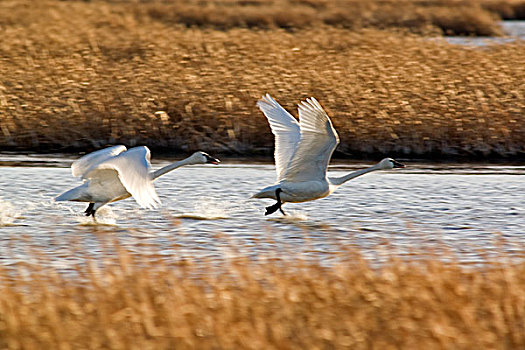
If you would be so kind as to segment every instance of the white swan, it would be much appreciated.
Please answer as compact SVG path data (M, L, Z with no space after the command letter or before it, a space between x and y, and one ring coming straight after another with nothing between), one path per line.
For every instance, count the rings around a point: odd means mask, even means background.
M277 203L266 208L265 216L271 214L278 210L285 214L281 207L284 202L303 202L326 197L342 184L354 178L376 170L399 168L404 168L404 165L390 158L385 158L374 166L353 172L340 178L327 178L327 168L332 154L339 142L339 138L328 116L316 99L312 97L300 103L298 107L300 123L268 94L256 103L267 118L275 138L275 152L274 156L277 175L276 185L269 186L252 196L252 198L269 198L276 199Z
M153 180L166 173L182 166L194 164L203 164L207 163L218 164L220 161L203 152L198 151L186 159L173 163L155 171L151 171L150 156L150 151L146 146L135 147L128 150L123 145L119 145L99 150L84 156L73 162L71 169L74 177L80 177L85 183L64 193L55 198L56 201L77 201L90 203L85 212L87 216L91 215L95 217L96 210L108 203L124 199L133 196L139 205L146 208L156 208L160 202L153 184Z

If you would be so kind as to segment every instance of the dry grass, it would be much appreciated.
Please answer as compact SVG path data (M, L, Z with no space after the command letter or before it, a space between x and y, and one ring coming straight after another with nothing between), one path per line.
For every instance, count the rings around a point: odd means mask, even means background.
M246 28L281 28L293 30L316 27L324 24L348 29L367 28L403 28L415 33L443 33L449 35L472 35L495 36L503 34L496 21L498 10L503 9L505 13L517 15L516 6L508 2L502 3L488 3L486 9L476 2L443 0L439 1L327 1L323 0L239 1L212 1L173 1L169 3L152 2L135 9L141 16L148 15L171 25L180 24L190 27L203 27L219 29Z
M502 19L513 20L525 20L525 2L520 0L489 0L487 1L482 1L481 5L484 9L496 14Z
M443 262L448 256L433 256L410 262L393 259L378 269L362 258L357 251L342 248L339 263L329 266L313 260L273 255L256 259L239 256L226 258L224 265L219 266L211 260L181 259L175 247L172 265L155 258L155 254L143 255L131 253L115 243L107 243L106 259L97 261L81 251L70 248L70 255L87 260L87 264L79 264L73 277L42 266L49 266L51 259L43 253L33 252L33 259L15 269L0 268L0 347L12 349L325 349L422 349L519 349L525 347L525 265L488 261L483 266L466 267L454 262Z
M381 154L427 157L443 156L492 157L523 157L525 149L525 47L521 42L478 49L459 47L404 32L367 29L352 31L323 24L291 31L270 26L267 30L232 28L227 31L204 27L188 27L171 23L170 4L109 3L105 2L1 1L0 7L0 147L4 150L66 151L91 150L115 143L144 144L158 150L184 152L199 149L217 153L240 155L270 155L274 141L265 119L255 106L256 99L268 91L291 111L299 100L309 96L316 96L331 114L342 141L335 156L348 155L358 158ZM324 5L322 1L297 1L289 3L311 12Z

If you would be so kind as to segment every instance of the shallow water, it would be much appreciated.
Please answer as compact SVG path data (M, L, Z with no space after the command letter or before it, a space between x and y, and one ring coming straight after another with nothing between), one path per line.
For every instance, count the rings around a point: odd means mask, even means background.
M509 20L507 21L501 21L500 24L502 28L505 35L504 37L476 37L454 36L449 36L444 38L448 43L469 46L484 46L492 44L502 44L514 42L518 40L525 40L525 21L521 20Z
M103 255L102 242L107 238L114 238L131 250L147 253L155 246L155 255L168 260L188 256L220 260L227 254L259 255L270 254L310 257L329 262L346 247L358 246L367 259L382 260L383 247L387 246L401 256L408 257L415 249L447 246L463 262L480 262L488 254L503 252L523 258L525 239L525 166L514 165L496 166L458 164L449 166L407 163L408 169L372 173L350 181L327 198L307 203L287 204L283 208L291 215L284 217L278 213L265 218L264 207L273 204L274 200L256 200L249 197L259 189L273 183L275 177L273 165L224 163L218 166L193 166L178 169L158 179L155 184L163 205L159 210L144 210L131 198L107 206L98 211L98 224L81 214L88 205L81 203L52 201L55 196L79 183L66 167L71 161L63 158L12 156L3 155L0 160L5 165L0 167L0 264L13 265L27 261L30 248L37 248L47 254L59 268L69 268L83 262L79 256L71 256L71 244L87 255ZM355 163L330 167L330 174L336 177L370 164ZM157 162L154 167L164 166L166 162Z

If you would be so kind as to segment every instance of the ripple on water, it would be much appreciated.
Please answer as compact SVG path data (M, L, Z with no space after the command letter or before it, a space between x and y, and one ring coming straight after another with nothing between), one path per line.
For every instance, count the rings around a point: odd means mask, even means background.
M144 210L131 198L105 206L97 212L97 223L83 214L87 204L72 202L55 202L51 199L76 183L67 168L0 167L0 186L2 193L0 204L0 251L17 253L11 257L5 253L1 264L26 257L25 248L31 244L45 248L50 255L63 258L61 250L73 237L79 239L86 255L97 257L103 254L100 242L106 237L115 237L133 252L145 251L146 244L158 246L160 255L167 259L176 259L182 256L220 258L230 242L241 254L311 255L329 259L333 253L344 251L341 247L358 246L371 259L375 259L377 246L386 242L403 254L410 254L412 247L428 247L444 243L467 260L480 257L479 251L495 249L494 233L501 233L507 242L508 251L514 253L525 244L523 214L525 210L525 199L516 194L523 192L523 167L506 167L480 171L474 175L467 164L457 170L453 168L411 167L408 171L385 172L363 176L344 185L329 197L317 201L304 203L287 203L284 209L289 215L264 216L264 207L274 203L250 198L254 191L275 180L275 172L272 166L241 165L222 167L191 167L180 169L158 180L155 184L164 206L158 210ZM342 175L355 168L329 170L332 176ZM31 243L15 239L22 236L30 237Z
M208 199L201 199L194 203L193 208L182 213L177 214L173 217L181 219L202 220L211 220L228 219L232 210L231 205L232 207L233 203L226 200L224 201L217 201L212 199L206 198Z

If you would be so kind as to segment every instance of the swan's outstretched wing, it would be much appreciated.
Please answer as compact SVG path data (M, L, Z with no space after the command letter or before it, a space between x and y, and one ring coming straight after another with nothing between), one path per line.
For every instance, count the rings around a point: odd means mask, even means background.
M72 174L74 177L78 177L85 178L86 174L97 167L101 163L116 156L122 152L126 151L126 146L121 145L110 147L90 153L84 156L73 162L71 166Z
M275 150L274 154L277 177L277 181L281 180L300 139L300 129L299 124L296 119L281 106L269 94L265 94L257 103L257 105L268 119L272 132L275 136Z
M156 207L160 200L156 193L150 174L150 152L147 147L143 146L133 148L101 163L94 169L85 175L86 178L92 179L103 175L108 168L116 171L122 184L128 192L132 195L139 205L148 208Z
M328 116L322 107L316 99L312 97L302 102L298 105L299 109L299 113L301 137L296 150L290 162L284 175L284 179L291 182L315 180L323 180L326 176L326 170L332 154L339 142L339 138Z

